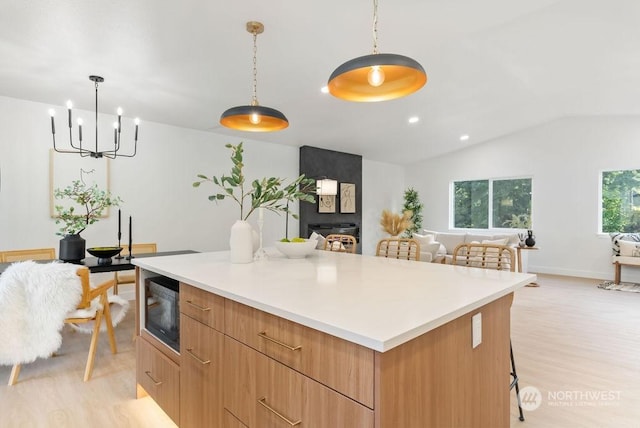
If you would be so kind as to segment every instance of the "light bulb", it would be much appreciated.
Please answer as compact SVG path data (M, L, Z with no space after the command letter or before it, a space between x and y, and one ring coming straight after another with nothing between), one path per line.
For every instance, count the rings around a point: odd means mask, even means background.
M77 121L78 125L81 126L83 125L83 120L82 118L78 118Z
M372 66L368 74L368 83L372 86L377 87L383 84L385 79L385 75L383 70L378 66Z
M114 122L113 125L114 129L117 130L119 128L118 123L119 122Z
M140 124L140 120L139 118L135 118L134 121L134 122L136 126Z
M71 101L72 100L68 100L66 104L66 106L69 110L72 109L73 105Z
M252 124L256 125L260 123L261 121L261 116L257 113L253 112L255 113L251 113L249 119Z
M123 111L121 107L118 107L117 110L117 115L120 116L123 114Z
M49 109L49 114L52 118L53 117L55 116L55 110L53 109Z

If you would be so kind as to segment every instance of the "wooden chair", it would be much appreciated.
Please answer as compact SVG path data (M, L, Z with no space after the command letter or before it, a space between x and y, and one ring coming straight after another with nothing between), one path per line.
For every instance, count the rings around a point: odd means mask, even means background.
M420 261L420 245L417 240L408 238L385 238L387 239L382 239L378 242L376 250L376 256L399 259Z
M114 279L115 283L113 293L117 295L119 291L119 284L135 284L135 274L119 272L117 270L114 274ZM131 254L136 254L157 253L157 247L156 243L142 243L140 244L132 244L131 249ZM125 257L129 255L129 245L122 245L122 250L120 255Z
M512 247L494 244L484 244L466 243L458 245L454 250L453 255L452 264L486 269L516 271L516 265L518 261L516 258L516 253ZM517 400L519 411L519 420L524 422L524 418L519 391L519 378L517 374L511 342L510 340L510 353L511 369L510 373L512 380L510 384L510 390L515 387Z
M94 365L95 357L102 319L104 318L109 339L112 354L117 353L117 349L108 299L108 291L114 284L114 280L109 280L92 289L90 285L88 268L84 267L77 269L77 275L81 278L82 294L81 300L77 307L77 310L72 312L64 321L65 324L80 324L94 322L93 327L89 350L84 375L84 382L88 381L91 377ZM14 364L12 369L8 384L11 386L16 383L21 369L21 364Z
M356 239L353 235L333 234L329 234L325 239L324 250L338 252L346 252L355 254L357 249L357 244Z
M457 265L497 270L508 270L515 273L517 261L514 249L508 246L495 244L463 243L455 247L452 257L452 264Z
M39 248L37 249L11 250L9 251L0 252L0 262L4 262L8 263L12 262L30 260L52 260L56 259L55 250L54 248Z

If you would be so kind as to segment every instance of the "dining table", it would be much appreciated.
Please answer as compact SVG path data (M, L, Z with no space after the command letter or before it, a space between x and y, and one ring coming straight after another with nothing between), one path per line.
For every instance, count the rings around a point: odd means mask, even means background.
M111 263L98 262L100 259L96 257L87 257L79 261L67 262L87 267L91 273L110 272L129 270L133 270L135 266L127 255L121 258L111 257ZM133 259L140 258L156 257L174 255L197 253L197 251L191 250L177 250L173 251L167 251L151 253L143 253L133 255ZM9 266L13 263L8 262L6 263L0 263L0 275ZM46 263L56 261L55 259L51 260L36 260L37 263Z

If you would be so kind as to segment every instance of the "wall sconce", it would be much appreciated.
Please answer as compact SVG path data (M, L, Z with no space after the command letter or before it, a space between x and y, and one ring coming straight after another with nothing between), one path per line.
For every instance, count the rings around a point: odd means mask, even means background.
M337 180L335 180L324 178L326 179L321 179L316 181L316 194L320 196L333 196L337 195Z

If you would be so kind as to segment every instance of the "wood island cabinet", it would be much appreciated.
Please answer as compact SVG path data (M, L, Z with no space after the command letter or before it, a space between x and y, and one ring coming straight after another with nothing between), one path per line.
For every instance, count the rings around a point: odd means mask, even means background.
M277 428L291 426L322 428L355 428L508 427L510 402L509 351L511 292L486 298L481 304L453 313L446 321L383 350L372 349L368 344L349 335L331 334L300 317L277 316L269 305L251 306L247 300L238 298L231 285L222 293L211 286L196 286L180 282L180 352L176 353L144 329L144 305L138 301L137 379L139 396L149 394L181 428ZM482 344L472 347L472 316L482 313ZM233 284L245 275L233 276L238 272L230 268L228 280ZM139 283L148 275L158 275L144 268L139 276ZM521 276L509 281L523 283L531 278ZM221 287L222 280L216 277L216 286ZM176 278L190 278L183 274Z
M142 391L138 389L137 396L139 397L147 395L151 396L155 401L175 423L179 423L180 419L179 395L180 379L180 370L178 365L176 364L161 351L145 339L138 338L137 345L137 382Z

